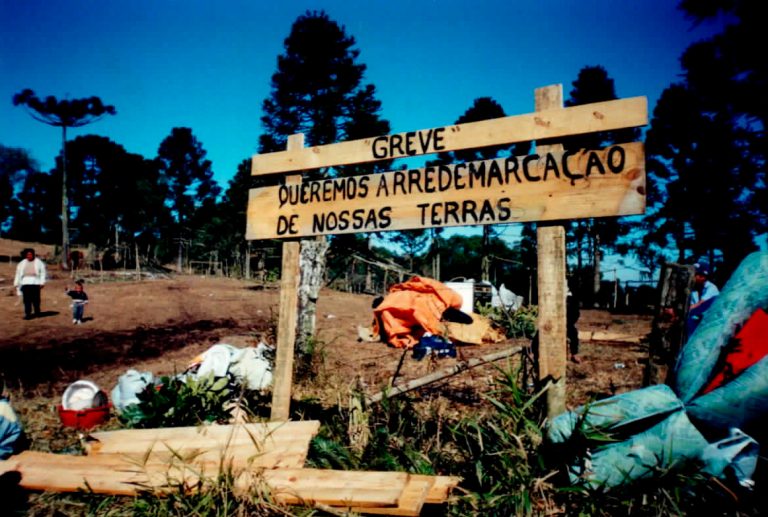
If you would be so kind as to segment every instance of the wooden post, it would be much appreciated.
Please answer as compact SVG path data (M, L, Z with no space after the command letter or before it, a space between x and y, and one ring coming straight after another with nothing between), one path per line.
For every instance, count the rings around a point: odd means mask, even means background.
M300 243L296 241L285 241L282 247L282 258L277 336L275 369L273 378L272 403L270 421L288 421L290 414L290 407L292 384L294 353L298 315L298 289L300 277ZM289 136L287 147L288 151L304 147L304 134L297 134ZM301 182L301 175L291 175L286 177L286 184L297 184Z
M691 293L694 283L694 266L671 263L663 264L659 278L657 290L658 299L649 340L649 359L644 374L643 385L648 386L658 384L671 379L670 375L680 350L687 338L685 325L687 320Z
M547 417L550 419L565 411L566 387L566 312L565 303L566 297L565 278L565 229L559 225L539 224L537 229L538 265L538 298L539 306L538 327L539 349L539 376L542 381L551 381L547 393ZM535 111L563 108L562 85L559 84L535 89ZM562 144L535 147L538 155L562 150Z

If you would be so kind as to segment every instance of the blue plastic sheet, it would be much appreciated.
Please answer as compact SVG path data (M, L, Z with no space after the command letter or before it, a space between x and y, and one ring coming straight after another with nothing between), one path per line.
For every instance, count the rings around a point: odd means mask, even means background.
M12 455L15 451L18 442L22 434L22 426L16 414L10 404L7 398L0 396L0 460L5 459Z

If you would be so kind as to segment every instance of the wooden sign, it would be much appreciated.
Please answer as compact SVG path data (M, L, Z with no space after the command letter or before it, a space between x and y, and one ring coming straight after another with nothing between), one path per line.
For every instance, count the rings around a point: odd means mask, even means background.
M540 140L572 135L647 125L647 99L643 96L562 108L558 108L527 114L376 137L312 147L289 149L284 151L255 155L252 159L251 175L259 175L288 172L414 156L535 140Z
M630 143L612 146L602 150L584 150L573 152L555 152L439 166L251 189L247 213L247 239L260 239L457 226L642 214L645 208L645 163L643 143Z

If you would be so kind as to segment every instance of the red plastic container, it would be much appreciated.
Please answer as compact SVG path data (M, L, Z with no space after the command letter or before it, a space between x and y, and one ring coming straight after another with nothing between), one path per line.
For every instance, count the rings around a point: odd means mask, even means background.
M107 421L110 414L111 404L94 408L79 410L65 410L62 405L57 406L62 425L79 429L89 429Z

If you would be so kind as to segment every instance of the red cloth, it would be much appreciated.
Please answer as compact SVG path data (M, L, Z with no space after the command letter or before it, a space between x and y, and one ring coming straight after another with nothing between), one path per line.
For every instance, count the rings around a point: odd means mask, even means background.
M768 314L762 309L758 309L750 317L735 337L735 345L727 354L722 368L701 393L707 393L731 380L745 370L759 361L768 354Z
M449 307L460 309L462 305L462 298L460 294L435 279L416 276L405 282L392 286L381 304L374 309L373 331L375 335L383 335L390 344L398 348L410 348L417 344L422 335L427 331L436 335L444 335L444 329L440 322L443 312Z

